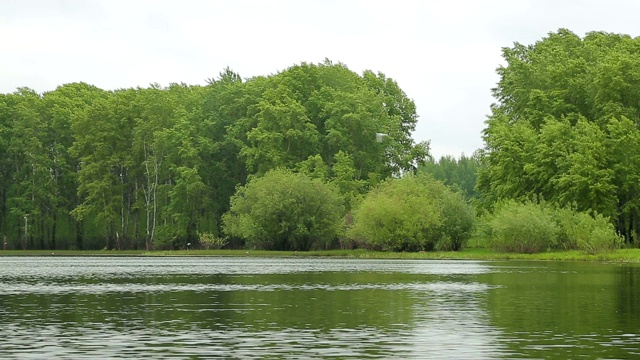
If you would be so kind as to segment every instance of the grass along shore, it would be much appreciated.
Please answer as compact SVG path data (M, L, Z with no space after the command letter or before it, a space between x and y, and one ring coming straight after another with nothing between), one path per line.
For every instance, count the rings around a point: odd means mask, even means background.
M543 261L595 261L618 262L635 262L640 263L640 249L622 249L612 252L595 255L590 255L577 251L557 251L532 254L504 253L485 248L469 248L456 252L443 252L439 251L429 252L376 252L359 249L355 250L335 250L300 252L286 251L244 250L185 250L163 251L127 250L122 251L110 250L0 250L0 256L238 256L261 257L328 257L378 259L408 259L441 260L520 260Z

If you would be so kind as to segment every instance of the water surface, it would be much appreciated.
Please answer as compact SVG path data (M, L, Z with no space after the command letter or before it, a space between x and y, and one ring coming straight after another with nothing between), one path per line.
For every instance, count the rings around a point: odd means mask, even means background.
M372 260L320 258L187 257L51 257L2 257L0 263L0 358L165 358L464 358L485 359L542 358L629 359L640 358L640 267L636 265L588 263Z

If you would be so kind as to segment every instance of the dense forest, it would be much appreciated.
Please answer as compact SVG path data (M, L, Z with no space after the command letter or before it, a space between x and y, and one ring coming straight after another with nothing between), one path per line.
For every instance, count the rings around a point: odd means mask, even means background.
M472 234L489 239L487 244L501 251L536 252L551 249L578 249L593 254L640 241L640 38L594 31L582 38L562 28L532 45L519 44L503 49L504 65L498 68L499 81L493 91L495 100L482 135L486 145L471 156L430 158L428 143L415 143L411 136L417 121L416 107L394 80L368 70L359 75L340 63L299 64L272 75L244 79L228 68L202 86L180 84L108 91L83 83L66 84L42 95L24 87L11 94L0 95L0 232L11 249L174 249L188 246L245 247L279 250L301 250L355 247L392 251L460 250Z
M567 30L562 29L531 45L516 44L502 51L507 64L497 69L500 79L493 93L498 102L492 106L484 133L485 147L482 151L483 168L479 171L477 187L483 208L491 210L494 204L510 199L520 201L547 202L603 216L610 219L627 242L637 243L640 232L640 78L640 38L601 32L590 32L583 38Z
M479 194L476 188L477 174L482 166L479 151L470 156L463 154L458 158L448 155L443 156L437 161L432 158L428 158L419 168L419 172L429 174L435 179L442 182L447 186L457 192L461 192L469 202L475 202L479 198Z
M13 93L0 95L0 201L0 233L12 249L178 248L197 241L199 232L222 236L222 215L229 210L231 196L252 177L259 177L276 168L284 168L332 183L347 200L366 191L386 178L412 172L428 155L428 143L415 144L411 137L417 121L415 105L393 80L380 73L366 71L360 76L341 64L334 64L327 60L321 64L299 64L273 75L244 79L228 68L205 86L178 84L106 91L84 83L66 84L42 95L24 87ZM386 134L383 141L376 141L376 134Z

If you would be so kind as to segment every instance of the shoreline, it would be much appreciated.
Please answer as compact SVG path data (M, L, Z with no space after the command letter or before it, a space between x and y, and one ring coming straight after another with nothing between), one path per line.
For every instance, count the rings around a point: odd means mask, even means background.
M441 251L425 252L376 252L359 249L353 250L323 250L303 252L284 251L248 250L175 250L167 251L125 250L121 251L115 250L0 250L0 257L15 256L52 256L127 257L182 256L205 257L226 257L230 256L241 257L322 257L364 259L397 259L420 260L475 260L498 261L508 260L529 261L587 261L610 262L640 263L640 249L620 249L613 252L591 255L585 254L578 251L557 251L532 254L508 253L498 252L484 248L469 248L456 252L445 252Z

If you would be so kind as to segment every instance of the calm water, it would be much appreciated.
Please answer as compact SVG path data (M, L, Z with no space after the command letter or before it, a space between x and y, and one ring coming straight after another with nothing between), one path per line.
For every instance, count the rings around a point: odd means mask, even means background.
M150 358L443 358L504 359L531 358L554 359L640 359L640 266L624 264L529 262L411 261L332 259L210 258L123 258L1 257L0 262L0 358Z

